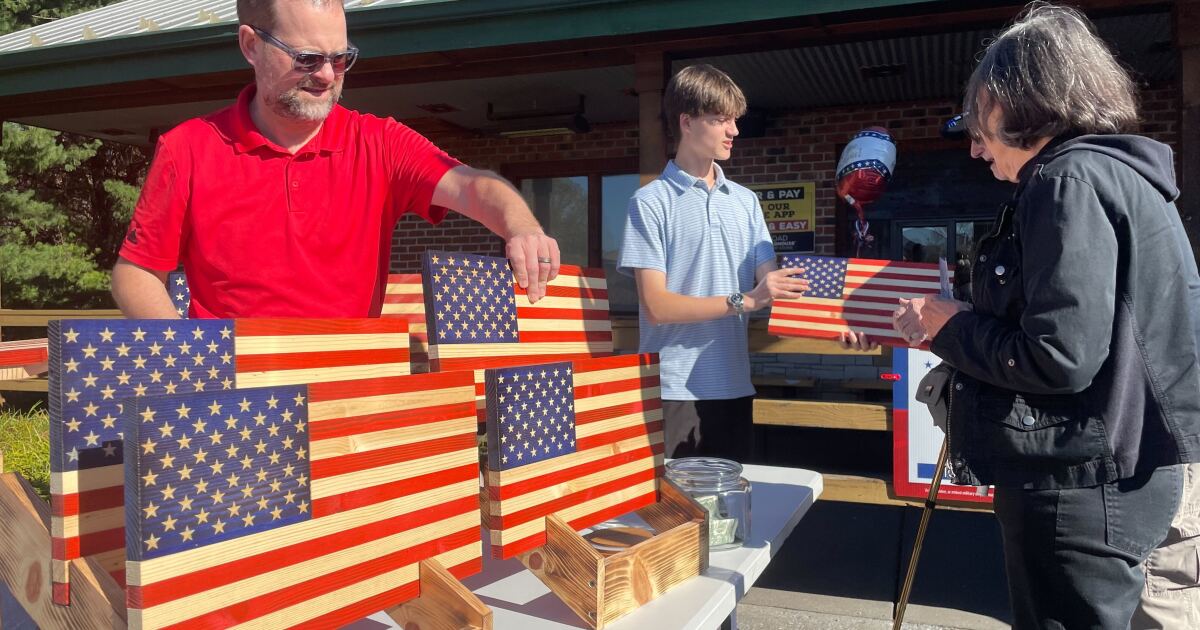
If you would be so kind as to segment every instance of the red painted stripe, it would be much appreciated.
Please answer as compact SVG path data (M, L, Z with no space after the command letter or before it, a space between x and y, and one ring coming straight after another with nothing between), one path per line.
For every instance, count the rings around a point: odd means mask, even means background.
M649 376L639 377L627 379L610 381L574 387L574 392L576 399L581 399L616 393L656 387L660 386L660 378L657 374Z
M653 421L619 429L612 431L591 436L577 440L577 451L586 450L601 445L625 440L636 437L649 435L662 430L663 421Z
M630 500L581 517L569 522L572 527L578 530L597 524L656 502L658 498L657 490ZM509 558L542 546L546 543L546 537L544 532L502 546L492 545L492 553L493 557L502 559Z
M586 320L603 321L608 320L610 316L608 311L595 309L561 308L553 308L529 306L517 306L518 319L560 320L582 321Z
M369 615L415 598L419 595L419 580L359 601L351 605L324 615L317 617L292 627L298 628L302 627L306 628L325 627L332 628L339 627L347 623L363 619ZM482 571L482 558L477 558L447 569L454 576L461 579Z
M642 400L593 410L576 414L576 425L582 425L622 416L659 409L663 406L660 399L656 397L649 400Z
M503 367L510 367L531 365L532 360L537 364L588 359L594 355L585 352L579 353L494 356L459 357L453 358L431 359L432 369L438 372L446 372Z
M321 368L408 362L410 358L408 348L383 348L375 349L329 351L311 351L291 353L249 355L240 353L236 358L236 372L260 372L282 370Z
M612 342L612 331L528 331L519 333L518 337L520 343L576 342Z
M654 480L656 475L654 461L648 459L646 469L563 496L555 498L516 512L501 516L488 514L484 516L485 526L491 529L506 529L544 517L596 498L606 496L646 481Z
M574 366L576 373L590 372L628 367L652 365L657 364L658 360L657 354L648 354L617 355L589 360L577 361Z
M124 506L124 485L117 485L104 488L95 489L76 494L51 496L51 515L59 517L75 516L79 514L120 507Z
M400 567L418 562L422 559L452 550L479 539L479 528L471 528L370 560L268 593L252 597L240 602L190 619L181 623L164 627L170 629L214 627L226 627L232 620L249 621L307 601L314 597L359 583Z
M314 383L308 385L310 399L315 402L352 398L428 391L456 387L470 386L474 381L472 373L453 373L448 372L416 375L385 377L347 381L340 381L324 383Z
M240 336L326 335L335 334L382 334L407 332L407 323L402 320L390 318L336 319L300 319L247 318L235 320L235 335Z
M129 587L127 591L127 604L129 608L144 609L164 604L174 600L229 585L260 574L313 560L357 546L472 511L477 508L477 497L463 497L431 507L363 525L346 531L315 538L270 551L234 559L219 565L181 575L151 584ZM475 527L475 538L479 537L479 530Z
M0 366L20 366L31 365L39 363L44 363L48 361L48 348L44 345L41 347L13 349L5 348L0 349Z
M937 293L941 290L939 286L929 286L919 287L892 285L871 281L859 283L847 281L845 285L845 290L850 292L848 297L855 298L854 291L858 289L895 292L903 294L924 295L931 293Z
M70 585L67 583L52 582L52 600L54 604L64 606L70 606Z
M877 266L886 265L893 268L904 268L932 270L937 270L937 265L929 263L924 263L904 261L885 261L877 259L864 259L850 258L848 263L865 266Z
M62 538L54 537L51 541L52 558L60 560L68 560L116 550L124 548L125 536L124 526L118 528L85 534L78 537Z
M619 453L597 460L562 470L552 472L533 478L500 486L490 485L486 489L490 500L505 500L550 487L560 483L619 466L643 458L661 454L665 448L661 442L644 447Z
M833 313L868 315L874 315L885 314L890 316L896 305L894 304L871 308L847 306L842 302L836 301L818 304L801 303L782 300L773 303L772 317L776 317L782 314L781 311L796 310L814 310Z
M312 505L313 517L317 518L374 504L405 496L407 496L464 481L478 479L480 469L476 463L466 465L407 478L314 500Z
M474 401L465 402L403 410L394 410L358 416L317 421L310 423L310 440L315 441L326 439L420 425L473 416L477 412Z
M602 300L608 300L608 291L605 289L598 289L586 287L554 286L546 286L546 297L559 297ZM514 291L517 296L523 296L527 294L527 290L521 288L514 283Z
M422 458L475 447L475 434L458 434L416 443L407 444L344 455L312 462L310 468L313 479L326 478L334 476Z
M423 294L419 292L417 293L391 294L386 294L382 303L389 304L424 304ZM382 315L385 317L391 316L391 317L411 315L412 314L394 314Z

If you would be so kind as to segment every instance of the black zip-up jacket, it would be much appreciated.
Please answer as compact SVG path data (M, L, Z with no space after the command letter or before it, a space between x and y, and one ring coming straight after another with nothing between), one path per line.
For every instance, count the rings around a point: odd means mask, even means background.
M1090 135L1054 140L1022 169L1014 199L1002 207L991 233L981 241L973 272L973 311L955 314L933 340L930 349L956 370L949 384L948 428L951 469L958 483L1034 489L1084 487L1126 478L1164 465L1200 461L1200 368L1197 364L1200 333L1200 277L1174 202L1177 195L1170 147L1146 138L1128 135Z

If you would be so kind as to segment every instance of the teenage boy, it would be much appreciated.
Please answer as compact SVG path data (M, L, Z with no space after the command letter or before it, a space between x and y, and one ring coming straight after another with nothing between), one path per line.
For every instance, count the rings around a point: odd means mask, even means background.
M618 270L635 277L639 296L640 352L659 353L663 404L665 453L669 457L708 455L746 461L753 452L752 400L755 392L750 380L746 314L767 307L774 298L796 298L809 288L807 280L792 277L804 269L777 269L773 246L755 193L726 179L716 161L729 159L738 131L735 120L747 110L744 95L726 73L706 64L685 68L672 78L664 95L664 111L678 150L659 178L637 191L630 202Z

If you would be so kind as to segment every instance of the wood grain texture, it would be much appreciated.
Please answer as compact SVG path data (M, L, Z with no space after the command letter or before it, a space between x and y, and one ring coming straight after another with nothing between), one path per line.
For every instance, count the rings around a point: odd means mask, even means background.
M817 401L757 399L753 403L755 425L767 425L879 431L891 431L891 406L882 404Z
M554 514L545 518L546 544L542 547L518 556L522 563L541 580L569 607L593 628L602 628L601 606L604 600L602 572L605 559L596 550L562 519Z
M0 474L0 578L31 619L45 630L65 629L80 630L118 628L126 628L126 616L123 591L108 573L91 559L73 560L67 564L73 586L70 607L54 605L51 600L49 506L37 496L28 482L15 473Z
M897 498L891 484L880 478L850 475L832 474L823 474L824 487L819 500L835 501L877 505L923 507L923 500ZM991 504L946 501L938 499L938 509L946 509L979 512L992 512Z
M411 623L421 630L492 630L492 611L477 596L464 586L435 559L422 560L419 565L419 582L420 596L405 603L388 609L386 613L403 628L409 628Z
M693 520L685 523L605 559L603 573L603 613L597 627L601 627L632 612L676 586L700 573L702 550L707 548L707 537L701 538L704 520Z

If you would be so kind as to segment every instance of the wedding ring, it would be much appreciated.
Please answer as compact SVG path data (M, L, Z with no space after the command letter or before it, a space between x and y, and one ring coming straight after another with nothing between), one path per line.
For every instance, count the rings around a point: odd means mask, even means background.
M539 263L544 264L552 264L552 260L550 258L546 257L538 257L537 259Z

